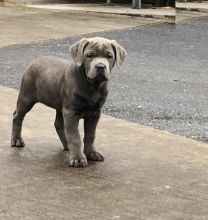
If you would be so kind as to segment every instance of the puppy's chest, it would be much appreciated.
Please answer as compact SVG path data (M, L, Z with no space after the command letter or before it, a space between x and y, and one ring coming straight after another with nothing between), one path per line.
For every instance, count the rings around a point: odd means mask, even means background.
M83 115L87 114L92 113L101 109L105 101L106 95L99 92L95 92L93 93L75 93L73 99L72 104L74 109L78 115Z

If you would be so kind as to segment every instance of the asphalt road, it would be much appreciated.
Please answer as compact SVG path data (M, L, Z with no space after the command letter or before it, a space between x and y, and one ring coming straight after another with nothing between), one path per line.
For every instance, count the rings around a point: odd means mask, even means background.
M112 116L161 129L189 137L208 143L208 46L207 42L208 30L208 18L198 19L179 23L175 26L170 24L163 24L120 30L97 34L100 36L115 39L127 49L128 53L127 59L122 67L114 72L112 81L110 87L110 94L103 112ZM24 45L14 45L0 49L0 84L6 86L15 88L19 88L22 73L28 63L37 57L45 55L53 55L69 59L68 48L71 44L81 38L79 37L72 37L61 40L54 40L49 42ZM87 36L95 36L93 35L84 35Z

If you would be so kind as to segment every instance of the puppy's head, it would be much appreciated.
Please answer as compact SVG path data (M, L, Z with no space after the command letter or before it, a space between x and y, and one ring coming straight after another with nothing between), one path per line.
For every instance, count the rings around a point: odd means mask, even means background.
M127 54L126 50L114 40L109 40L104 38L96 37L94 38L87 38L89 39L84 38L70 47L69 49L72 57L76 64L79 66L83 65L85 70L88 81L93 83L96 82L108 81L111 77L111 71L116 64L119 68L122 63L123 63L124 59Z

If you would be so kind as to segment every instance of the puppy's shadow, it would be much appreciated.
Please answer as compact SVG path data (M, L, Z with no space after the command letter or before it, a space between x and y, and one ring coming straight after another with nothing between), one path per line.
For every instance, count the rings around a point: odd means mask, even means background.
M61 149L57 151L51 155L50 156L50 157L48 161L48 165L52 166L55 169L65 169L69 168L69 152L67 151L65 151Z
M8 159L10 162L15 164L28 163L28 161L30 161L30 165L35 164L40 164L45 165L51 169L74 170L84 170L91 167L96 167L96 165L101 163L94 161L88 161L88 163L87 167L83 168L78 168L70 167L69 162L69 152L61 149L53 148L49 150L51 151L47 153L47 152L40 150L37 151L37 148L35 151L30 149L29 147L21 148L11 148L10 146L10 155Z
M76 168L74 167L70 167L69 162L69 152L63 150L59 150L56 154L53 155L52 160L50 163L54 169L66 169L72 171L82 171L86 172L86 170L92 169L90 168L96 169L97 166L100 166L98 165L103 163L101 162L95 161L91 161L87 160L88 164L87 166L83 168L83 167Z
M69 153L68 151L60 150L58 151L57 152L57 153L52 155L50 163L53 168L56 169L69 169L78 170L82 169L80 170L85 170L87 168L93 167L100 162L92 161L88 161L88 165L84 168L78 168L70 167L69 162Z

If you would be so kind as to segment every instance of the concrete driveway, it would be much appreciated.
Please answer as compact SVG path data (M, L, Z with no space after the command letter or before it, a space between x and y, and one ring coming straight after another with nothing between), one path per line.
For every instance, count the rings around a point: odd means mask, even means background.
M0 7L0 24L1 30L5 30L1 32L0 47L10 45L19 44L43 41L53 39L58 39L66 37L90 33L93 33L107 31L115 29L120 29L128 27L132 27L161 22L161 19L140 18L125 16L114 15L96 14L89 14L77 12L65 12L61 11L59 12L45 11L41 11L29 9L14 8Z
M25 149L15 149L10 147L11 118L18 92L12 89L0 87L0 135L0 164L1 168L0 177L0 195L1 199L0 214L0 219L83 219L87 220L112 219L143 219L174 220L185 219L206 220L208 216L207 186L208 168L208 145L197 142L165 132L142 126L122 120L103 115L98 128L96 143L98 148L105 156L105 162L89 163L89 167L80 169L69 168L68 159L68 153L64 152L53 127L54 111L42 105L38 105L27 115L24 125L23 134L26 144Z

